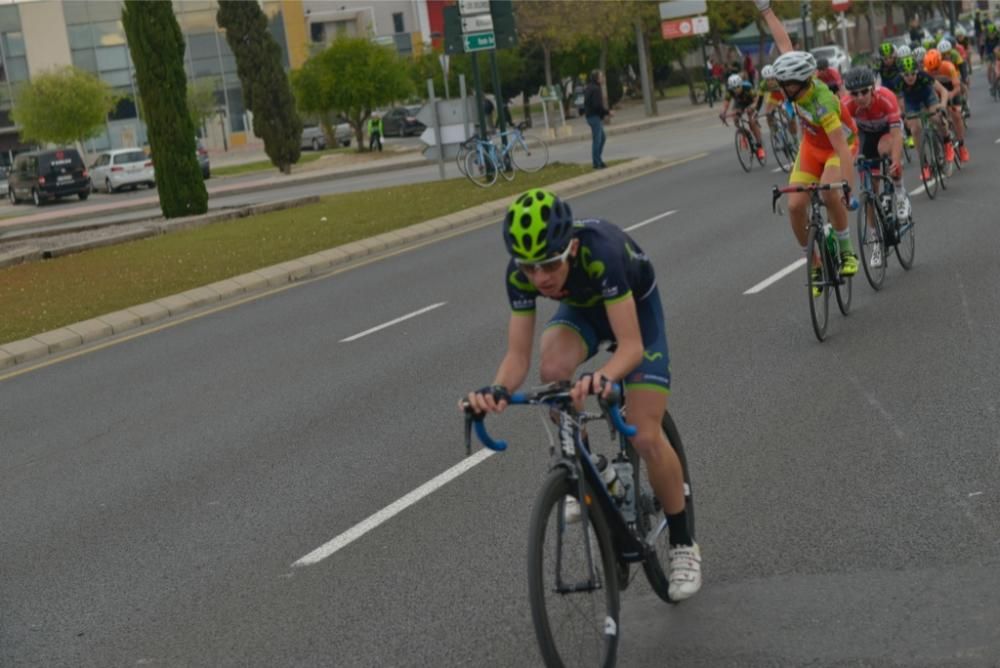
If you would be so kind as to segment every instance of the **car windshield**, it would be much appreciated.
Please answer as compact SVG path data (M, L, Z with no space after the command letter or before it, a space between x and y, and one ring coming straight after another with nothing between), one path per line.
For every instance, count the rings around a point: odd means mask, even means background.
M420 110L422 106L410 106L405 109L407 115L412 116L416 116Z
M819 48L811 49L814 56L822 58L829 58L837 56L837 49L834 47L823 47Z
M114 164L126 164L146 161L147 157L143 151L131 151L130 152L118 154L114 158Z

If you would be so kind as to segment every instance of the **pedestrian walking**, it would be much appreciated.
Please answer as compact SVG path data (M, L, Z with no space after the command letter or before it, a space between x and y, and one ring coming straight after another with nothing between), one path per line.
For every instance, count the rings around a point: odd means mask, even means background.
M584 109L586 120L592 131L592 164L594 169L602 169L606 167L602 159L602 154L606 138L603 123L604 119L614 115L605 107L601 88L602 74L599 70L593 70L584 92Z
M383 149L382 140L384 133L383 121L380 114L375 113L368 119L368 133L370 138L369 143L369 151L373 151L376 144L380 153Z

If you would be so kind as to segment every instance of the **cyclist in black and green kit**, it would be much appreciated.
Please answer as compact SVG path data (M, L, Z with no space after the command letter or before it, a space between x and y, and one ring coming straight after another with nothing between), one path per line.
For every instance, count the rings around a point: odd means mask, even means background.
M614 343L615 351L593 374L581 376L571 392L578 404L592 391L607 394L613 381L624 385L629 420L639 431L630 441L646 464L651 485L666 514L670 538L669 596L678 601L694 595L701 587L700 552L688 529L682 466L661 427L670 388L670 365L664 319L652 263L633 239L612 223L599 219L574 220L568 205L550 192L538 189L521 194L509 208L503 223L503 236L510 258L505 271L505 282L512 313L508 325L508 348L491 385L468 395L469 405L478 412L500 412L506 407L509 394L524 382L530 368L536 318L535 305L538 296L557 300L561 304L541 335L540 375L543 383L571 380L578 367L597 353L602 343Z

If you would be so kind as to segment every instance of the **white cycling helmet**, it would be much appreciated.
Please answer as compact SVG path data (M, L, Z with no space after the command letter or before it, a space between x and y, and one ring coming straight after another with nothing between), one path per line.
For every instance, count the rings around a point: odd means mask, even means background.
M790 51L779 56L773 64L775 77L779 82L794 81L807 82L815 73L817 69L816 60L811 53L799 51Z
M727 88L732 90L737 89L741 87L743 83L742 77L738 74L733 74L728 77L727 83Z
M938 51L944 54L952 50L952 44L946 39L942 39L937 46Z
M923 47L918 47L913 50L912 55L917 62L922 66L923 61L926 54L926 49Z
M897 48L896 52L897 58L901 60L903 58L912 55L911 48L907 45L902 45Z
M954 33L956 37L962 37L966 35L967 34L965 29L962 25L958 25L955 29Z
M774 67L771 65L765 65L761 71L761 76L765 79L769 79L774 78Z

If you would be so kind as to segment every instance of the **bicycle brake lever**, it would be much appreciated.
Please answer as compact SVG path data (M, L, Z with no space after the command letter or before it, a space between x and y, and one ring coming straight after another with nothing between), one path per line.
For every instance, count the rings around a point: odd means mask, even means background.
M473 421L471 413L467 412L466 411L464 421L464 439L467 457L471 455L471 445L472 423Z
M778 186L772 186L772 213L777 215L784 212L779 211L777 205L778 201L781 196Z

